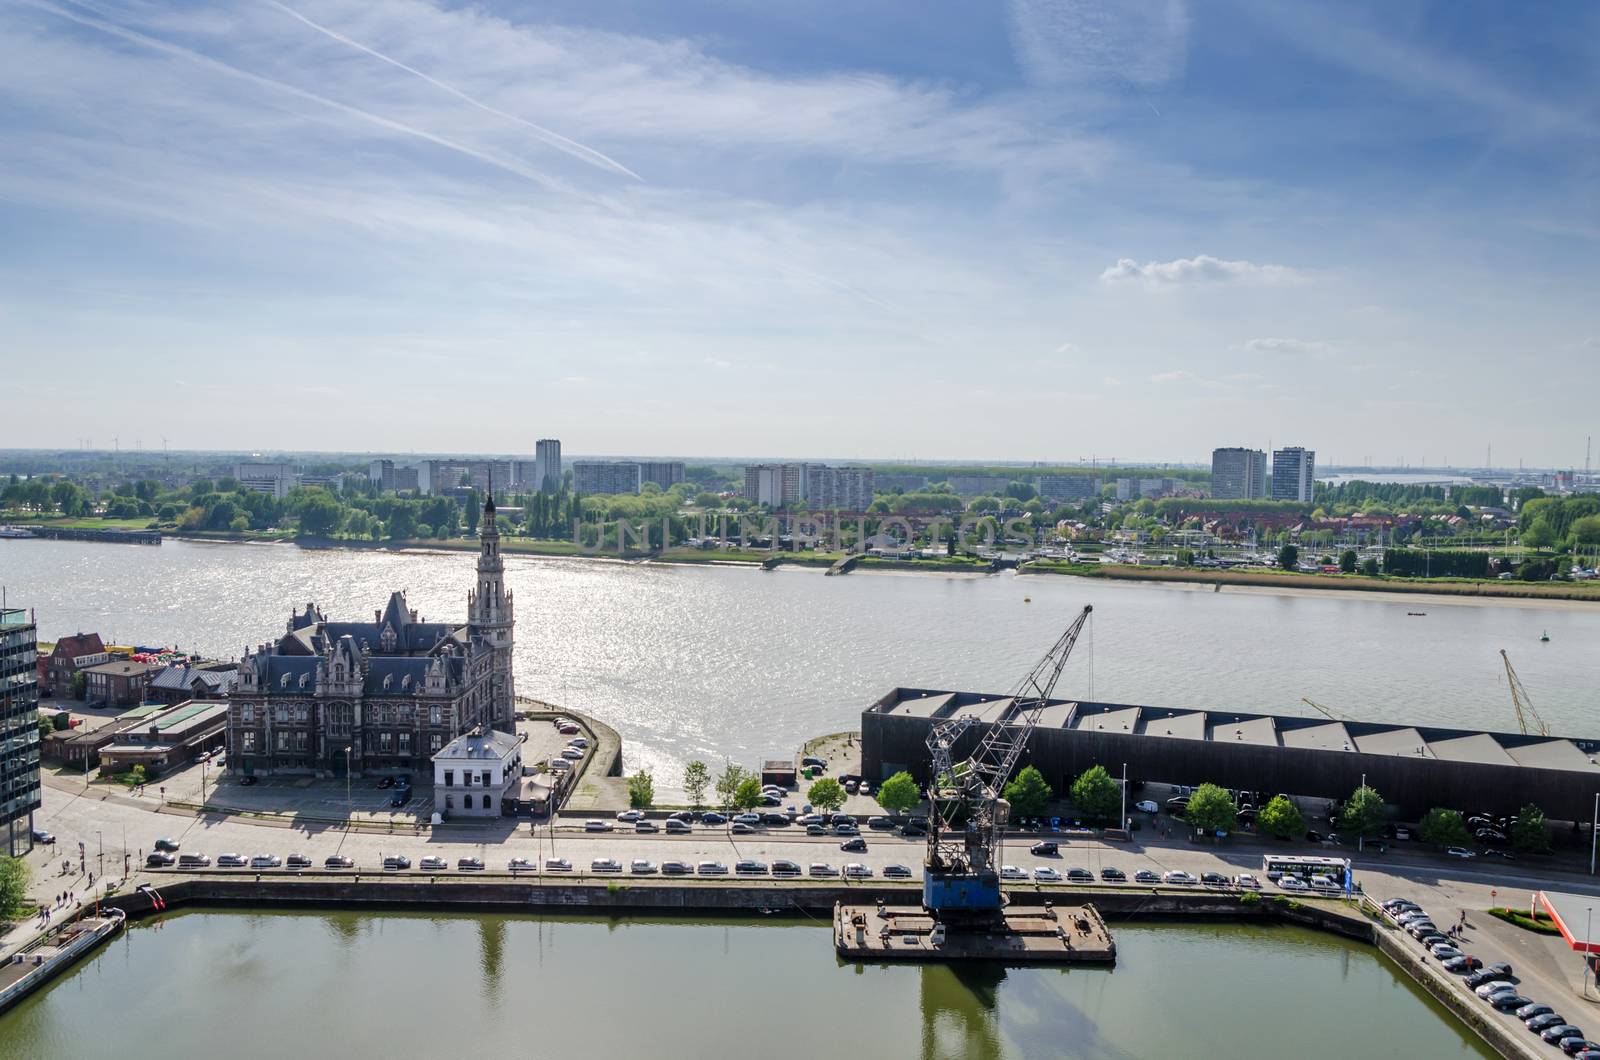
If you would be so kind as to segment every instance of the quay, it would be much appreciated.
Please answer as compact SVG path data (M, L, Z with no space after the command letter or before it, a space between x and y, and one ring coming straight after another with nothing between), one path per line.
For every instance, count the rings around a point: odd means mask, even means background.
M161 545L163 535L157 530L95 529L60 527L44 525L30 525L26 528L34 537L58 540L83 541Z
M885 905L881 900L876 906L839 903L834 908L834 939L839 956L852 960L881 960L944 961L995 960L1011 963L1114 963L1116 952L1114 939L1102 916L1092 904L1058 907L1048 902L1037 908L1003 910L991 924L949 931L920 907Z
M79 917L42 936L10 957L0 968L0 1014L4 1012L63 971L118 930L125 922L126 914L122 909L105 908L103 915Z

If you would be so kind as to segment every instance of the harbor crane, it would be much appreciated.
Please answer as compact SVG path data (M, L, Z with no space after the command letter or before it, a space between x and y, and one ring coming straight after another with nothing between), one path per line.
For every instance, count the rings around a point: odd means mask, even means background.
M1353 720L1347 716L1307 697L1302 697L1302 702L1311 707L1332 721L1347 722Z
M955 921L983 922L999 916L1003 904L997 863L1009 808L1002 792L1054 690L1071 651L1093 610L1088 604L1013 693L1010 717L989 725L968 757L956 761L956 746L980 721L972 713L935 722L926 740L931 757L929 833L924 875L923 906L940 923Z
M1522 734L1550 735L1548 726L1536 712L1526 690L1512 664L1506 651L1503 648L1500 652L1503 661L1516 718Z

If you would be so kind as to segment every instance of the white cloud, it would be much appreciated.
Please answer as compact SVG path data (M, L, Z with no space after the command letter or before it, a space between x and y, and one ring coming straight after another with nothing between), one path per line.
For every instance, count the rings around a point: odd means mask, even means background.
M1151 261L1142 265L1130 258L1120 259L1101 273L1100 280L1108 282L1139 281L1155 286L1233 283L1282 284L1300 282L1305 274L1286 266L1216 258L1208 254L1164 262Z
M1275 354L1298 355L1316 355L1326 352L1328 348L1327 344L1319 341L1308 341L1290 338L1257 338L1245 342L1244 347L1248 352Z
M1152 383L1182 382L1191 380L1195 377L1192 372L1185 370L1171 370L1153 374L1149 378Z
M1069 354L1075 352L1078 348L1072 343L1068 342L1064 342L1057 347L1055 352L1058 354Z
M1186 0L1011 0L1008 21L1011 39L1020 65L1032 83L1051 86L1077 82L1115 80L1146 86L1164 84L1183 72L1190 28Z

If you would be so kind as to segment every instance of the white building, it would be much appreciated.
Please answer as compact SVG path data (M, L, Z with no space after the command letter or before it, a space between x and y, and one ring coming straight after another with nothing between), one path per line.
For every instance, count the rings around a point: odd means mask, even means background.
M475 729L454 739L432 757L435 807L446 818L467 816L478 817L498 817L509 794L515 789L522 775L521 740L513 734L492 730Z
M1211 492L1213 497L1221 499L1263 499L1266 495L1266 455L1263 451L1243 448L1217 448L1213 452Z
M1315 452L1298 447L1290 447L1273 451L1271 497L1275 500L1287 500L1310 504L1313 499L1315 476L1314 472Z
M547 438L538 440L535 449L535 458L534 481L530 484L533 488L552 493L557 492L561 486L563 473L560 440Z
M266 494L280 500L285 498L290 491L300 485L300 475L292 465L277 463L251 463L235 463L233 477L237 480L241 489Z

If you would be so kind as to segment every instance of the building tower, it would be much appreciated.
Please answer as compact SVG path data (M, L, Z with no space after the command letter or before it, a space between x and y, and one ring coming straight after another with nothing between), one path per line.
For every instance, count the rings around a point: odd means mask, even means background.
M477 562L477 584L468 597L468 622L470 634L483 638L493 650L490 718L495 729L514 733L514 693L512 662L514 624L513 593L504 586L504 568L492 489L484 505L480 526L480 555Z

